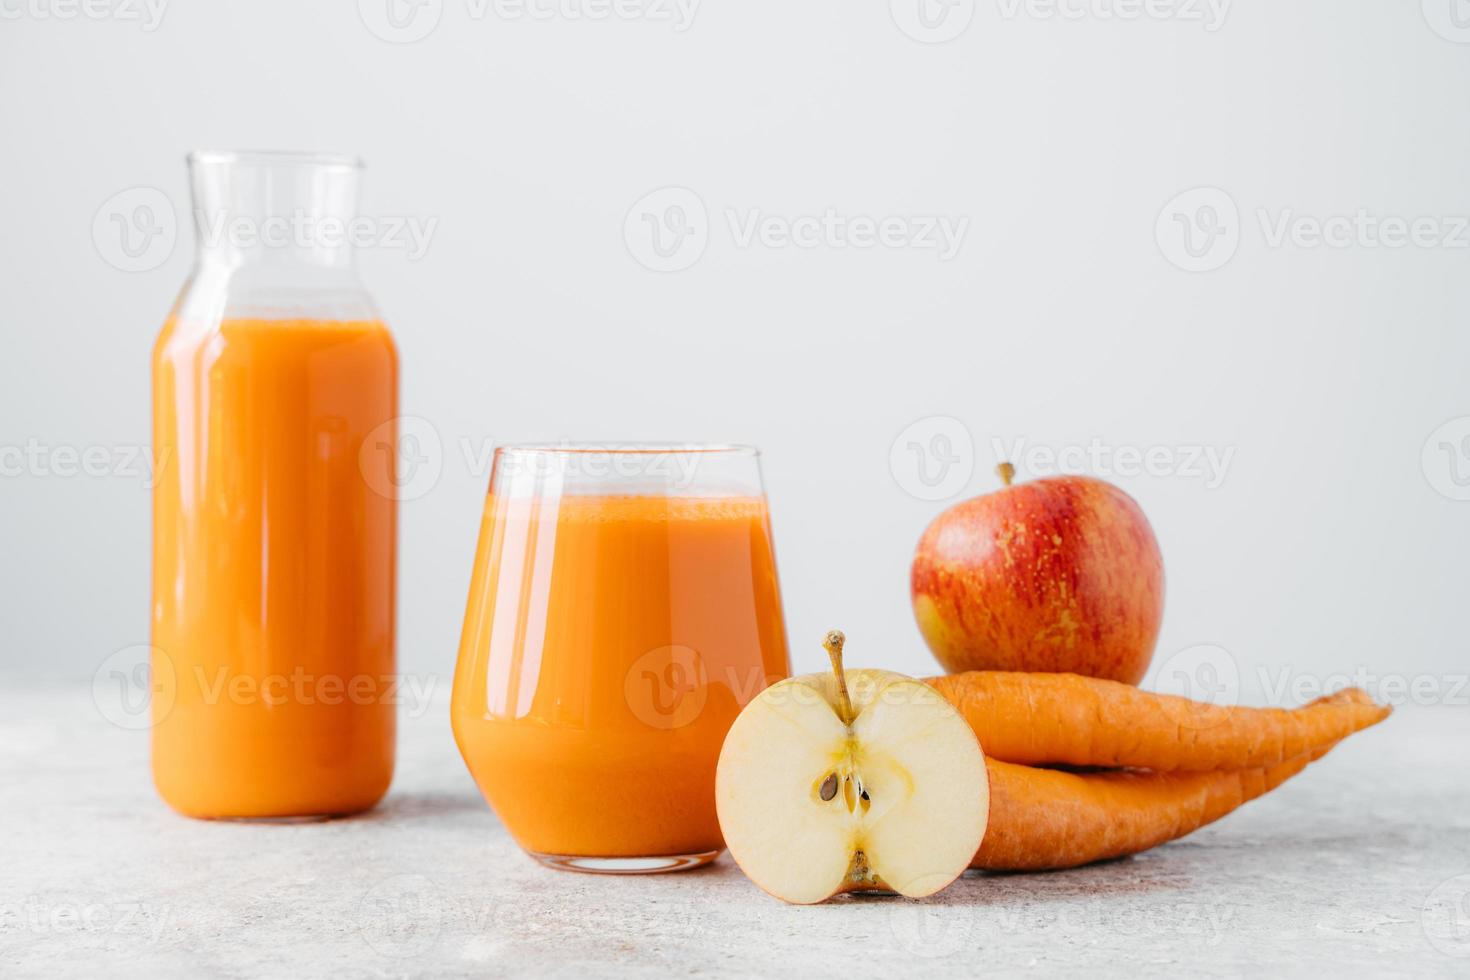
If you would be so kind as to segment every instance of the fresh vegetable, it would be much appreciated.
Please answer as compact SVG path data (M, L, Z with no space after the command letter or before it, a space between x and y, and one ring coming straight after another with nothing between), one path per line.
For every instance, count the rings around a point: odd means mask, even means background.
M1179 697L1142 691L1128 684L1070 674L976 671L925 679L960 711L975 731L987 758L1022 764L1144 768L1163 771L1242 770L1276 765L1325 747L1382 720L1391 712L1358 689L1349 689L1294 709L1210 705Z
M1222 817L1300 772L1313 756L1305 754L1274 766L1200 772L1152 772L1131 770L1079 773L1030 767L989 759L990 805L988 828L971 866L989 870L1038 870L1067 868L1139 852L1183 836Z

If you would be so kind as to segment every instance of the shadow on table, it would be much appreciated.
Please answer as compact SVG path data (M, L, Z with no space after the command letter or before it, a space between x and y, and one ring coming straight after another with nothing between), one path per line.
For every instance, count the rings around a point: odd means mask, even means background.
M451 815L474 812L483 813L487 819L495 819L481 796L472 793L432 792L391 792L375 809L343 819L356 822L394 822L425 819L435 819Z
M1155 862L1141 863L1131 856L1073 869L1033 872L991 872L969 871L937 894L918 901L924 904L949 907L1010 907L1020 903L1066 902L1102 896L1115 900L1120 896L1140 897L1188 890L1194 883L1190 876L1163 869ZM852 893L839 901L883 901L889 893Z
M1063 901L1106 895L1110 897L1161 894L1190 889L1194 883L1188 875L1165 871L1155 862L1140 862L1134 857L1125 857L1073 869L1037 872L968 872L941 895L956 904L978 905L1005 904L1020 899Z

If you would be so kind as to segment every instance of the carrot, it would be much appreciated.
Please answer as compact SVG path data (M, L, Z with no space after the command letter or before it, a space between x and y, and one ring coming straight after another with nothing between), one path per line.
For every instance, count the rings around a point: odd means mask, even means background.
M1037 870L1067 868L1142 851L1187 834L1222 817L1301 771L1322 750L1267 767L1201 772L1145 772L1130 770L1081 774L1032 767L987 759L990 790L989 823L971 867L992 870Z
M1351 688L1296 709L1217 706L1173 696L1142 691L1130 685L1071 674L974 671L925 679L964 715L975 731L987 757L1013 763L1142 768L1163 771L1243 770L1277 765L1332 744L1387 717L1391 709L1377 704L1363 691Z

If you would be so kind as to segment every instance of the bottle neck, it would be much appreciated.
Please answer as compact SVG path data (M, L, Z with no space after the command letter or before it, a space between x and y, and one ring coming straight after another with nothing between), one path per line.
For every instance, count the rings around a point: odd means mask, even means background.
M353 244L361 165L349 159L292 154L246 153L195 153L189 160L198 263L203 268L249 269L254 275L286 280L325 274L351 274L354 259Z

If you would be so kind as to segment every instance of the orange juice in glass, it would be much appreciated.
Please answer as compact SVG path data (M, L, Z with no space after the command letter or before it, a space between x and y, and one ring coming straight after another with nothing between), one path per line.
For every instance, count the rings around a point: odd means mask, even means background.
M712 860L724 847L715 812L714 773L723 738L744 703L790 671L768 514L756 450L737 446L643 446L614 449L571 446L497 449L479 537L453 690L452 719L456 742L477 785L520 846L550 866L606 873L637 873L694 867Z

